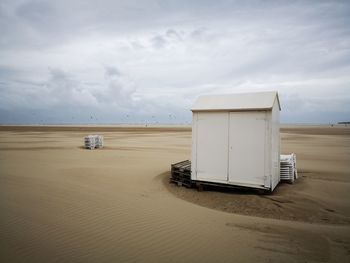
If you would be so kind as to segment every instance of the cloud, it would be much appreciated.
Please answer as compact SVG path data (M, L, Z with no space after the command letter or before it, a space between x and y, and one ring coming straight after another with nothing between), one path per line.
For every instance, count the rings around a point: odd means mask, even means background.
M115 67L110 66L106 66L105 69L106 78L107 77L111 77L115 76L117 77L121 76L121 72Z
M159 49L160 49L166 46L167 42L162 36L158 35L153 37L152 37L151 41L154 48Z
M103 0L97 5L95 1L51 1L29 0L17 1L3 0L0 4L0 25L2 32L0 43L0 122L7 120L6 114L10 112L16 121L47 119L53 122L76 115L74 121L88 121L92 113L105 122L130 122L159 120L176 121L168 115L178 116L177 121L190 121L191 115L189 109L197 96L201 94L275 90L279 90L283 109L281 116L283 121L293 122L306 121L329 122L331 118L337 120L349 114L350 56L350 4L345 1L320 1L316 3L307 1L281 1L197 1L121 1ZM36 112L33 116L27 112Z
M48 80L45 84L45 88L46 96L43 98L51 98L50 103L51 105L68 106L72 107L87 106L92 106L92 107L97 105L97 101L95 97L90 90L83 86L79 80L77 80L71 75L67 73L60 69L54 68L56 69L49 69L50 76Z
M181 41L182 39L181 35L175 30L173 29L168 29L165 34L167 38L168 37L170 39L175 39L173 40Z
M100 104L105 103L112 105L118 108L118 110L122 110L127 111L134 108L134 95L136 91L136 87L132 80L123 74L115 67L110 66L105 68L105 82L101 85L100 89L95 91L94 93Z

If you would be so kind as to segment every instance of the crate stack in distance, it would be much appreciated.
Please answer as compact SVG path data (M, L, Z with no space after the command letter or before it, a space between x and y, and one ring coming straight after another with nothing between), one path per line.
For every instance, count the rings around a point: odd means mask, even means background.
M296 160L296 156L293 152L292 154L286 155L280 155L280 179L283 181L287 181L291 183L293 183L295 179L299 178L298 177L297 173Z
M89 135L84 138L84 145L86 149L92 149L90 150L97 148L103 148L103 136L101 135Z

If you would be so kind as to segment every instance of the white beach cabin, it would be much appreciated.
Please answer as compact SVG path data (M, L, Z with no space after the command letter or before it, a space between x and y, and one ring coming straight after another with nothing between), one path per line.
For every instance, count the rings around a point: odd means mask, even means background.
M257 93L233 94L200 96L191 109L193 113L191 179L198 182L220 184L225 184L263 189L272 191L280 181L280 144L279 121L280 104L277 92L261 92Z

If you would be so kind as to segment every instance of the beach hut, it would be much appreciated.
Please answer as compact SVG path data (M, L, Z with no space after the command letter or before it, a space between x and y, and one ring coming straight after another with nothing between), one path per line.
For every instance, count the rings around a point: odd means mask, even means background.
M193 116L192 129L192 148L191 179L198 184L215 184L250 187L272 191L280 181L280 145L279 122L279 113L281 109L277 92L260 92L256 93L213 95L200 96L196 101L192 109Z

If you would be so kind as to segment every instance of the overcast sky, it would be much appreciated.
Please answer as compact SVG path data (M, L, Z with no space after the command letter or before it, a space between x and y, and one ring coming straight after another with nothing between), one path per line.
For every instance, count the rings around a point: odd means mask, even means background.
M121 1L113 0L80 1L64 0L56 1L0 0L0 123L139 123L150 122L175 123L191 121L190 108L196 97L202 94L214 94L274 90L279 92L282 109L280 121L291 123L309 122L314 123L325 123L350 120L350 1L236 1L204 0L200 1L178 0Z

